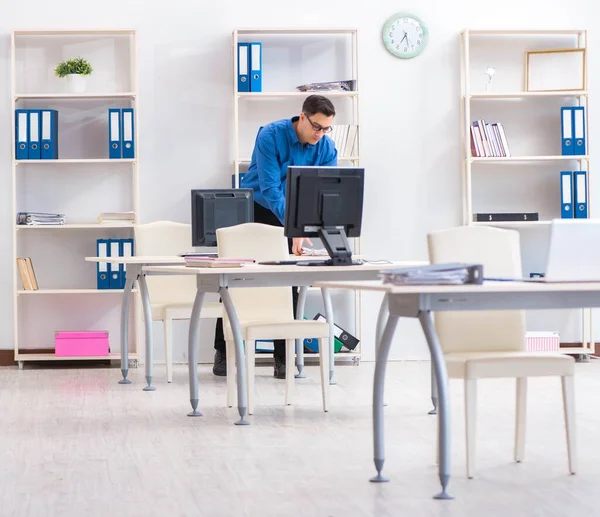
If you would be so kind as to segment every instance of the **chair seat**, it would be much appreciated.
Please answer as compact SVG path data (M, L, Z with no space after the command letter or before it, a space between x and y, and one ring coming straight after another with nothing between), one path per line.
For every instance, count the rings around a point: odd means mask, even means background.
M240 325L243 339L248 341L277 339L325 338L329 337L329 324L312 320L290 320L276 322L250 321L240 321ZM226 325L225 332L226 340L232 340L233 337L230 325Z
M178 304L151 304L153 322L154 321L164 321L168 319L175 320L184 320L190 318L193 304L180 303ZM207 302L203 304L201 311L200 318L218 318L222 317L223 307L221 303L217 302Z
M573 358L567 355L559 353L507 351L507 352L496 351L491 352L451 353L445 355L449 377L467 379L513 377L558 376L573 375L575 362Z

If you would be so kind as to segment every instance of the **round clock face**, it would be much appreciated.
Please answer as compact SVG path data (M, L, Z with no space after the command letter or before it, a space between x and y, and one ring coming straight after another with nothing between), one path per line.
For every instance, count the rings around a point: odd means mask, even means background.
M402 13L398 13L389 18L384 24L382 34L385 46L390 53L397 57L406 59L415 57L423 51L428 41L428 30L424 23L416 16Z

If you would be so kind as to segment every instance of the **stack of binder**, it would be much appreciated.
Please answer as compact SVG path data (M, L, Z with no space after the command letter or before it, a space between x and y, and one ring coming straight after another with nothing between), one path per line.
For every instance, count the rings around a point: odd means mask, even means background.
M108 115L109 154L109 159L131 159L135 158L135 138L134 115L134 108L108 108Z
M43 159L58 159L58 111L53 109L16 109L15 114L15 160Z
M581 106L573 107L561 107L561 145L562 155L586 155L586 150L585 112L585 107Z
M561 171L560 176L561 214L561 218L588 218L588 190L587 171Z
M396 285L449 285L472 284L481 284L483 281L483 266L479 264L449 263L436 264L387 270L380 273L384 283Z
M314 83L310 83L302 85L297 86L296 89L298 91L305 92L350 91L356 91L356 80L345 80L341 81L319 82Z
M64 225L66 219L64 214L34 212L33 212L17 212L17 225Z
M237 62L238 82L238 92L262 92L262 42L238 42L238 58Z
M97 265L97 289L124 289L125 285L125 267L123 263L99 263ZM98 257L129 257L134 256L134 243L133 239L97 239L96 244Z

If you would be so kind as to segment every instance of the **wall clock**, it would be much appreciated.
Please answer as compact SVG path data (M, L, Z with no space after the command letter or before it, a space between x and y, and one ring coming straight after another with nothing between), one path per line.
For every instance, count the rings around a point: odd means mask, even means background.
M424 22L416 16L408 13L396 13L387 19L383 25L382 34L384 45L389 52L396 57L407 59L416 57L424 50L428 42L428 29Z

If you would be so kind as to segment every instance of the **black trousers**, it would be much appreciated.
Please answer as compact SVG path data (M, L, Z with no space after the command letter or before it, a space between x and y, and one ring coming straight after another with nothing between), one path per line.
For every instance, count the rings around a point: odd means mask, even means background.
M254 205L254 222L266 224L279 227L283 226L275 214L271 211L255 202ZM214 348L226 354L226 345L223 328L223 319L218 317L216 325L214 344ZM274 340L274 354L281 358L285 358L285 340ZM297 287L292 287L293 305L294 316L296 313L298 298L298 291ZM292 252L292 239L288 239L288 248L290 255Z

